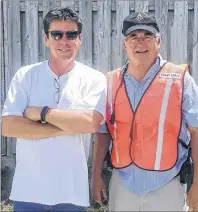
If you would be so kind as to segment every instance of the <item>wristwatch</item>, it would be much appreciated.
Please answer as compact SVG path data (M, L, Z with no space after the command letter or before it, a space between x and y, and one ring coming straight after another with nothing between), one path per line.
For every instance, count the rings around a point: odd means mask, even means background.
M48 106L44 106L42 109L40 116L40 122L43 124L47 123L45 119L45 117L50 108Z

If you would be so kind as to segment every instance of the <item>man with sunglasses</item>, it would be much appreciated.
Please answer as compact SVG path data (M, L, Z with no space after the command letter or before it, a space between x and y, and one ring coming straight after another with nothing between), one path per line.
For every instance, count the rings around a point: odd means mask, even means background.
M81 39L82 23L75 11L69 8L64 9L58 9L49 11L43 21L45 36L45 43L50 52L50 59L46 61L23 67L13 77L2 114L2 132L4 136L13 137L17 138L16 157L16 168L10 198L14 204L14 211L40 211L84 211L89 204L89 191L87 167L82 135L95 132L103 121L105 112L106 90L106 79L103 74L75 60L76 55L80 47Z
M109 196L109 211L183 211L185 196L186 193L185 188L181 183L186 183L186 171L188 168L189 143L192 150L192 157L194 165L194 178L193 183L187 196L187 203L189 207L189 211L198 211L198 101L198 88L193 79L189 74L187 65L176 65L166 61L159 55L160 43L159 29L155 17L145 13L132 13L124 19L122 32L124 36L124 46L129 59L123 67L107 73L107 100L106 121L107 129L104 124L98 133L95 134L94 145L93 165L91 185L94 199L102 205L101 192L106 199L106 189L101 174L105 157L111 141L111 161L114 168L110 185ZM184 170L185 174L183 175L180 170Z

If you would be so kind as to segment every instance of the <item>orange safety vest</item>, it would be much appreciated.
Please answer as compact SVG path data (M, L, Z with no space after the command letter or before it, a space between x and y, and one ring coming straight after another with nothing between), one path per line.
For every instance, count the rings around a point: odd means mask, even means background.
M165 171L171 169L176 164L178 152L178 138L180 133L181 123L183 84L185 71L189 69L187 65L175 65L171 63L166 63L156 75L143 95L135 111L133 109L129 100L125 86L124 78L120 68L107 73L108 96L106 118L107 126L112 138L111 162L114 168L125 168L133 163L142 169L156 171Z

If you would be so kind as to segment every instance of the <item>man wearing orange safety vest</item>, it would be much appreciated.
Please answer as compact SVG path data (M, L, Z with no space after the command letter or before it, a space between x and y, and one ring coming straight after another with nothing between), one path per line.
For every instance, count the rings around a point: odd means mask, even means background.
M194 211L198 211L198 87L191 76L187 65L177 65L163 60L159 53L160 45L160 32L155 17L145 13L132 13L124 19L122 32L124 36L124 47L129 59L127 63L122 67L107 73L107 86L108 84L107 97L106 125L101 126L100 131L95 134L94 143L93 168L92 173L91 186L93 197L99 204L102 204L101 197L101 192L106 199L106 189L101 174L105 157L111 142L111 161L114 168L110 185L109 196L109 211L180 211L185 210ZM194 180L186 199L186 189L179 178L182 168L186 163L189 153L189 146L191 147L194 170Z

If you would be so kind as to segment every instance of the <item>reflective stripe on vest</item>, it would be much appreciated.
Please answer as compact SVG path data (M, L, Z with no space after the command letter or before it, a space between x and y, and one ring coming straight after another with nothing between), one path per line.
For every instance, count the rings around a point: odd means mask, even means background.
M119 88L121 76L121 70L118 69L107 74L108 93L107 91L108 98L107 109L107 125L110 133L113 139L112 146L112 163L115 168L122 168L128 166L132 163L134 163L141 168L148 170L155 170L162 171L167 170L173 167L177 159L177 143L176 139L179 134L180 122L181 114L177 111L181 106L182 92L178 92L183 88L183 84L184 69L171 63L167 63L156 76L141 99L139 104L134 114L130 107L130 103L124 88L124 84L121 88L116 98L117 89ZM173 113L175 110L175 119L177 120L170 121L170 116L172 116L170 108L168 108L173 104ZM115 111L115 122L111 124L111 116ZM171 151L173 154L169 161L165 158L170 156ZM156 102L155 96L159 99L161 106ZM156 106L152 107L152 101L155 100ZM173 133L164 132L164 130L169 131L173 129ZM149 124L150 120L153 126L153 129ZM152 89L158 87L157 92ZM132 132L132 138L129 137L130 132ZM171 144L169 141L172 137L173 141ZM174 95L176 95L175 102L173 100ZM148 109L152 111L147 112L143 112ZM148 116L149 120L147 120L146 114L150 114ZM148 94L152 96L148 98ZM173 103L177 103L175 107ZM170 146L172 150L166 145ZM141 129L143 126L144 130Z
M113 87L113 77L114 71L113 71L109 73L109 80L108 84L107 97L108 100L106 100L110 103L108 104L110 107L110 112L111 116L110 118L112 122L113 106L113 102L112 97L113 99L112 93L113 89L112 91ZM114 119L113 122L114 123L112 123L114 127L113 134L114 132L113 136L114 140L115 151L116 157L116 162L119 163L119 157L117 144L116 139L117 136L116 135L117 125Z
M156 157L154 169L157 170L161 169L160 168L160 165L162 153L163 141L164 128L165 118L167 110L168 102L170 94L171 88L173 82L173 78L169 78L171 79L168 79L165 89L164 96L163 95L162 105L161 109L159 122L158 129L158 135L157 146ZM172 70L172 73L175 73L177 71L177 67L174 66Z

